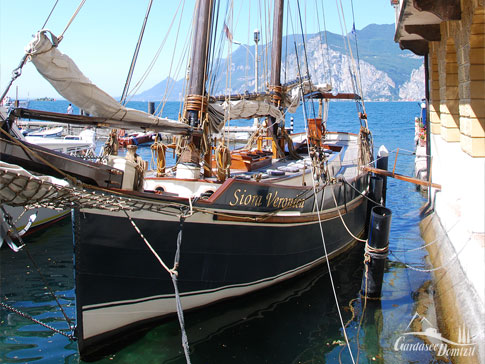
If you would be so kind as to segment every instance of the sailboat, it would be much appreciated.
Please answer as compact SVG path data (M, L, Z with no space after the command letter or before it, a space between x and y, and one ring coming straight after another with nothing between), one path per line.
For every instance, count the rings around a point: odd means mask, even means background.
M93 85L58 48L59 39L46 30L40 31L31 44L29 55L40 73L68 100L91 115L71 115L16 108L2 124L0 155L0 203L23 206L72 207L74 241L77 324L76 332L81 357L85 358L127 334L177 314L177 309L192 310L268 287L301 274L346 252L365 233L369 173L360 168L373 162L372 143L365 112L359 112L360 134L326 131L326 107L330 99L353 99L361 106L361 96L333 92L330 85L315 85L302 71L295 82L284 85L280 81L283 16L283 0L275 0L274 7L270 86L266 91L249 97L242 95L208 95L207 72L213 39L214 1L198 0L195 10L190 71L183 112L178 120L170 120L127 108ZM178 136L176 165L170 168L163 165L154 173L146 171L146 164L136 153L136 146L129 146L127 156L107 155L101 163L88 162L58 153L18 140L8 126L19 117L95 126L108 126L168 133ZM267 120L252 137L254 144L232 151L220 140L215 143L210 134L219 132L229 119L256 118ZM283 127L284 112L293 110L298 104L319 101L320 111L317 118L309 119L305 116L307 132L289 135ZM167 145L159 147L161 161Z

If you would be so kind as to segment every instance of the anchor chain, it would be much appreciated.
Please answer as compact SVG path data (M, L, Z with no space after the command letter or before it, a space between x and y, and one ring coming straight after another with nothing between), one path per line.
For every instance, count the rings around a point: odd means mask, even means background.
M74 334L74 329L70 324L70 328L71 332L70 334L65 333L65 332L55 328L37 319L32 316L13 307L0 301L0 306L7 310L8 310L22 317L30 320L54 332L62 335L66 337L70 340L76 342L77 338Z
M70 328L74 327L72 322L64 310L62 306L54 292L49 285L46 278L45 278L30 252L27 246L24 242L16 227L13 223L13 220L10 214L8 214L4 207L0 205L0 208L4 218L4 220L8 226L7 236L15 238L19 241L21 245L16 249L11 247L14 252L17 252L21 250L25 251L28 258L39 275L49 293L55 301L61 312L66 322Z

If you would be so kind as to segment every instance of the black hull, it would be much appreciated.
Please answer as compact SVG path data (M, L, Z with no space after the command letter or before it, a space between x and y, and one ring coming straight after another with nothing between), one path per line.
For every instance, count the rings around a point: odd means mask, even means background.
M76 292L78 323L79 350L82 357L86 357L107 343L111 343L135 329L175 314L174 289L170 276L162 267L126 218L116 213L77 211L74 216L75 246ZM306 221L296 220L285 224L261 222L222 221L214 217L209 221L198 220L196 214L184 223L179 272L179 286L184 310L193 310L218 301L238 296L264 288L295 276L325 262L325 257L319 224L315 214L310 215ZM172 267L180 225L178 219L162 219L138 218L134 213L134 220L141 231L167 265ZM328 255L332 258L346 251L355 241L346 230L338 214L334 212L323 214L322 224ZM346 226L357 236L364 232L366 220L366 199L362 197L349 197L345 202L347 207L341 209Z

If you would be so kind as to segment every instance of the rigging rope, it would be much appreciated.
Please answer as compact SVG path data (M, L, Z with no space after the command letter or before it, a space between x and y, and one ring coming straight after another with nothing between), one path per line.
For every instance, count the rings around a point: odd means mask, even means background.
M152 70L162 51L169 36L174 23L180 8L180 1L173 18L172 19L167 31L158 49L149 65L139 80L131 90L129 90L129 95L131 95L127 102L129 102L133 96L133 95L137 93L140 88Z
M65 33L68 29L83 6L86 0L81 0L81 1L74 13L71 17L67 24L65 28L58 38L58 42L61 42Z
M46 26L53 12L57 5L59 0L56 0L56 1L48 16L45 21L42 27L41 28L41 29L45 29Z
M300 8L300 4L299 0L297 0L297 5L299 18L300 22L300 26L302 33L303 48L305 59L306 69L307 73L308 81L310 84L310 90L312 84L310 76L308 60L307 54L305 37L303 29L303 25ZM314 103L312 98L311 100L312 109L313 113L313 117L316 118L315 108ZM305 106L305 104L302 105ZM296 51L296 46L295 49ZM300 76L301 78L301 73Z
M126 98L133 73L138 56L139 51L143 37L146 25L153 1L154 0L149 0L149 2L143 22L139 37L138 39L130 66L125 84L120 101L121 105L126 105Z
M315 178L313 178L315 167L312 162L312 179L313 190L315 198L316 203L315 205L317 213L322 241L322 244L324 249L328 271L333 293L334 298L339 316L340 321L347 347L353 364L355 364L355 361L352 352L343 320L342 314L340 308L335 285L333 278L332 271L330 265L328 253L325 241L320 213L317 198L317 194L315 182ZM304 105L304 97L302 92L303 115L305 122L305 128L308 136L308 120L306 115L306 111ZM309 138L306 138L308 152L310 152ZM324 201L325 188L323 191L322 201ZM299 68L299 64L297 60L298 69ZM296 48L296 42L295 44L295 50Z

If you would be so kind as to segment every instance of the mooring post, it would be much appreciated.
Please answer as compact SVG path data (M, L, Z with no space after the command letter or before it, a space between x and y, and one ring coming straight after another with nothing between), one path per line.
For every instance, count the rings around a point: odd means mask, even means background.
M381 145L378 151L378 158L376 164L376 168L384 170L388 170L388 159L389 153L387 149L384 145ZM383 177L382 194L382 203L385 207L386 203L387 180L387 179L386 175Z
M148 113L152 115L155 113L155 103L151 101L149 101L148 104Z
M382 195L383 187L383 177L379 176L371 176L370 179L369 191L367 204L366 221L370 223L370 216L372 208L381 204ZM369 230L369 224L366 224L366 237Z
M369 225L369 236L365 247L364 260L365 267L364 274L362 281L362 296L373 299L379 299L381 295L384 270L386 261L388 254L389 237L390 231L392 213L390 209L379 206L372 207Z

